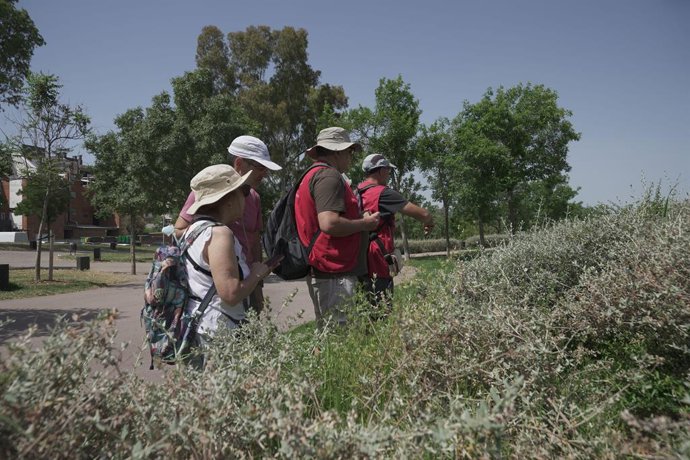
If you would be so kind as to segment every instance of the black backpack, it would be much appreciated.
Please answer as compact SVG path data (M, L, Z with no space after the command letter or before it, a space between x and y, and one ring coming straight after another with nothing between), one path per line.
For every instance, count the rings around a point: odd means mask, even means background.
M306 174L315 167L332 167L324 163L315 163L306 170L297 182L277 203L269 215L262 239L263 246L268 258L279 255L283 256L281 263L272 271L283 280L290 280L302 278L309 273L309 255L321 230L316 231L308 247L303 246L299 238L294 213L296 192Z

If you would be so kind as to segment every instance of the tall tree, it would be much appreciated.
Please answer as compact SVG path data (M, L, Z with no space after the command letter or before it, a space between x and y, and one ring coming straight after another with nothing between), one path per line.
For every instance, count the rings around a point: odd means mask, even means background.
M528 84L505 89L500 86L495 92L490 88L477 104L464 103L464 108L455 121L457 139L466 166L464 170L467 181L479 187L473 191L466 189L477 209L480 226L485 222L486 214L499 199L505 203L507 210L507 219L513 232L519 228L519 212L521 199L528 184L561 176L570 169L567 159L568 145L571 141L578 140L580 136L574 129L569 119L573 113L558 106L556 92L542 85ZM481 186L482 180L491 180L491 185Z
M19 104L22 94L22 89L29 74L31 60L35 47L45 45L44 40L26 10L16 8L17 0L0 0L0 111L5 104L15 106Z
M418 162L416 142L420 127L419 119L421 112L418 101L411 92L411 88L399 76L395 79L382 78L375 92L376 102L374 110L363 107L351 110L348 114L348 124L353 132L371 153L381 153L398 168L392 178L392 187L409 197L419 190L420 184L413 179L412 173ZM405 219L402 215L400 226L406 256L409 260L409 249L405 226Z
M14 214L30 216L43 213L45 224L48 229L50 249L49 253L50 257L48 279L53 280L53 238L52 225L60 215L66 212L69 204L70 196L70 179L66 174L62 163L58 159L44 159L38 163L35 171L29 172L26 178L26 184L20 192L23 198L14 210Z
M223 32L215 26L204 26L198 38L197 43L196 62L198 69L202 69L210 73L212 78L214 89L217 93L224 92L233 93L237 87L236 80L233 70L229 65L229 50Z
M223 47L218 38L218 29L212 26L204 28L198 40L197 61L199 68L211 69L216 74L232 75L235 79L234 85L227 85L228 90L234 87L238 102L254 123L256 129L249 133L259 136L267 145L273 159L284 167L263 184L269 187L265 202L270 203L273 196L283 191L286 185L292 182L302 168L298 160L306 149L315 142L318 124L327 106L331 111L343 110L348 104L342 87L319 83L320 73L308 64L308 35L305 30L287 27L276 31L267 26L252 26L243 31L231 32L227 34L228 70L223 69L223 60L215 57L222 54Z
M74 147L76 142L83 140L90 132L90 120L80 105L73 106L60 102L59 91L61 87L58 77L49 74L37 73L30 73L25 87L20 120L15 121L17 134L9 139L12 149L17 152L29 152L37 162L45 161L51 163L56 159L65 158ZM35 271L36 282L41 280L40 268L41 263L42 235L47 223L48 204L54 191L49 176L45 188L44 204L40 213L40 222L38 232ZM50 262L50 273L52 273L52 264L53 256L51 243Z
M137 231L136 225L137 219L151 210L150 193L152 185L160 187L161 183L151 179L144 151L148 140L144 120L144 110L140 108L129 110L115 119L118 132L111 131L101 136L91 136L87 139L86 148L94 154L96 159L94 169L95 180L90 185L91 200L95 208L103 214L115 212L129 220L131 265L131 273L136 275L136 250L135 243Z
M420 162L420 166L424 173L432 192L432 198L440 202L442 207L444 226L444 234L446 241L446 254L450 257L450 210L455 194L455 190L459 187L458 180L454 173L457 169L456 165L458 156L454 148L450 128L450 121L446 118L440 118L427 128L423 126L418 146Z

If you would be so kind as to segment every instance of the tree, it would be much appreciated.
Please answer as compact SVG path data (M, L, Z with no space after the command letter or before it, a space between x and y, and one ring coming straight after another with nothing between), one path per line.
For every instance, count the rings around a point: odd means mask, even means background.
M13 212L19 215L39 215L44 212L44 221L49 231L50 259L48 280L53 280L53 270L52 225L59 216L66 212L70 198L70 180L64 173L61 163L53 159L45 159L38 163L36 170L29 173L26 178L26 184L21 191L22 199Z
M30 63L35 47L45 45L44 40L26 10L22 9L16 9L17 0L0 0L0 111L4 104L17 106L20 101L25 80L28 76L30 68Z
M334 111L344 109L348 104L342 87L319 83L320 72L312 68L308 62L308 35L305 30L288 27L275 31L267 26L252 26L243 31L231 32L227 35L227 67L225 69L224 46L219 39L219 30L212 26L204 27L198 40L197 55L197 64L200 69L207 69L214 75L233 76L234 83L225 85L225 91L236 95L238 102L254 123L255 130L243 134L255 134L267 144L273 160L282 165L283 169L270 177L264 184L269 188L265 201L269 203L295 179L303 168L299 160L306 149L314 143L318 131L317 127L325 110Z
M446 251L448 258L450 255L450 209L455 195L454 191L459 186L457 178L454 174L456 170L457 155L453 147L452 136L450 130L450 121L446 118L440 118L427 128L423 126L418 146L421 167L424 172L429 185L432 191L432 198L440 202L442 207L444 226L444 234L446 241Z
M84 139L90 132L90 120L80 105L72 107L59 101L59 79L54 75L30 72L24 92L22 115L15 123L18 133L9 139L12 150L33 156L37 163L47 162L51 167L55 164L54 160L65 158L74 147L74 143ZM53 175L46 175L45 193L38 232L35 273L36 282L41 280L40 269L43 231L46 226L48 214L48 206L55 189L51 182ZM51 238L50 265L50 274L52 274L52 263L53 255Z
M528 84L506 89L499 87L495 92L490 88L477 104L465 102L463 110L454 121L454 134L461 153L462 175L465 186L464 197L476 212L480 228L485 224L500 201L506 205L507 218L511 231L516 232L520 225L519 214L520 204L531 183L542 181L554 181L570 169L567 160L568 144L580 137L568 119L573 113L557 105L558 93L541 85Z
M420 189L421 185L413 178L412 173L418 162L416 140L420 128L419 119L421 112L418 101L414 97L408 84L404 83L401 76L393 80L382 78L375 92L376 102L374 110L362 107L349 111L347 123L354 134L371 153L380 153L396 165L397 169L391 179L393 188L410 198ZM404 215L400 220L400 226L406 258L409 258L409 249L405 227Z
M136 275L136 253L135 246L137 218L150 209L151 205L149 201L150 188L162 184L151 180L148 168L142 167L146 162L144 153L146 141L146 129L144 125L144 111L139 108L129 110L114 120L119 132L111 131L102 136L91 136L87 139L86 148L95 154L96 159L94 170L95 181L90 184L90 191L92 203L102 214L115 212L129 220L131 264L131 273Z

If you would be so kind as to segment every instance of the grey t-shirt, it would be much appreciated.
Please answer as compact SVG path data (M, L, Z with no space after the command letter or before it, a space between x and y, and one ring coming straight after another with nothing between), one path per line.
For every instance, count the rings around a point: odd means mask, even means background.
M350 187L345 182L339 172L332 168L322 168L317 171L312 178L309 184L310 190L315 202L316 212L332 211L341 214L345 212L345 191L344 187ZM367 274L367 258L368 232L361 232L362 239L356 265L353 270L341 275L349 275L362 276Z

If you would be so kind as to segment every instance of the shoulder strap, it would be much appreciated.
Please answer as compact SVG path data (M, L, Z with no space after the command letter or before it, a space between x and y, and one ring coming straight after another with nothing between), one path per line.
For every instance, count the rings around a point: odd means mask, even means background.
M208 276L212 276L210 271L202 267L191 257L187 253L188 250L200 234L208 228L222 225L221 223L210 220L205 220L202 224L198 225L187 237L186 233L182 238L181 249L181 256L184 255L186 259L190 261L195 270L202 272Z

